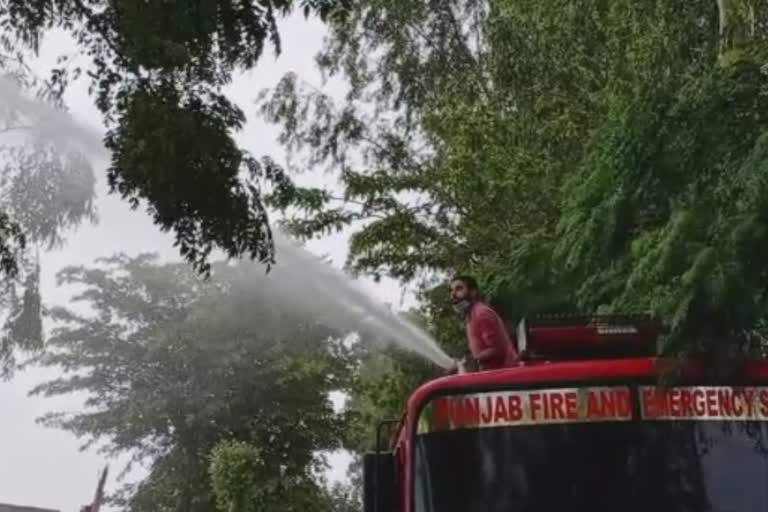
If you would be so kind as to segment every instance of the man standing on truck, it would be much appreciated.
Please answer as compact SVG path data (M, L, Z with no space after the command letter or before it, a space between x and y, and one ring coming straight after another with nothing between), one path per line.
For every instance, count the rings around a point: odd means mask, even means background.
M489 370L502 368L510 365L517 360L518 355L515 347L503 321L492 308L481 300L478 283L473 277L460 275L453 278L450 283L450 296L454 308L464 319L469 349L477 365L479 370Z

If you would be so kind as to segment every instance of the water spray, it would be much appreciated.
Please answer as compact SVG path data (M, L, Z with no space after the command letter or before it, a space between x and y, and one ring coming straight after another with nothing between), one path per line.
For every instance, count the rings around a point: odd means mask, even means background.
M273 280L267 283L254 275L254 285L258 287L260 282L267 286L277 303L300 310L306 317L350 333L356 332L370 342L381 346L394 345L420 355L444 369L465 371L463 365L446 354L425 330L401 315L397 314L362 290L349 276L328 264L302 247L288 236L275 229L274 234L277 253L277 263L266 279ZM0 76L0 96L26 119L32 127L27 134L67 148L75 146L97 157L108 156L101 134L77 122L71 115L48 104L27 97L15 82ZM263 277L263 268L254 265L254 269L258 268Z
M279 291L285 300L294 307L305 309L307 315L343 329L365 333L366 338L382 345L393 344L411 352L417 353L444 369L453 369L457 367L455 360L448 356L425 330L401 315L397 314L362 290L348 275L326 263L278 230L274 232L278 262L268 276L279 284Z

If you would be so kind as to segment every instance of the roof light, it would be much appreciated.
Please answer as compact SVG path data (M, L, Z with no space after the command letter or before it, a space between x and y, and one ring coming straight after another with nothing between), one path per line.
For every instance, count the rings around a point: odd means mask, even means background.
M592 316L559 315L536 317L530 320L522 320L517 328L517 337L518 349L523 359L578 359L604 357L623 357L643 355L655 355L657 348L656 342L662 330L661 324L650 315L628 315Z

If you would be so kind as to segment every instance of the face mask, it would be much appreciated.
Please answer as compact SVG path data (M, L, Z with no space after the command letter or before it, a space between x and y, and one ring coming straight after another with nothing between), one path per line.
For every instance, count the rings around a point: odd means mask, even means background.
M456 313L460 315L465 315L468 310L470 305L470 300L464 299L457 302L453 303L453 308Z

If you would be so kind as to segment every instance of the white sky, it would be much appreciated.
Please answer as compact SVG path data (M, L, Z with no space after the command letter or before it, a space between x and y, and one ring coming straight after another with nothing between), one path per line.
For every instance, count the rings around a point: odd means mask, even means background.
M52 409L78 407L81 398L53 400L27 397L27 392L33 385L50 376L50 372L31 370L9 383L0 382L0 403L2 407L0 426L0 502L42 507L75 512L92 498L99 472L106 461L95 453L78 451L79 441L67 432L40 427L34 419ZM132 254L153 251L169 257L177 257L170 238L159 231L142 210L132 211L115 196L105 196L104 163L98 165L99 190L98 209L101 222L95 226L85 226L69 237L67 245L62 249L45 254L43 261L42 293L47 303L65 304L69 296L67 289L56 288L54 276L64 265L88 264L96 258L122 251ZM320 85L321 80L315 69L313 58L324 36L324 29L319 22L308 22L298 15L282 23L283 53L276 61L272 55L265 56L255 70L237 79L230 89L231 95L249 116L249 123L239 137L241 144L258 156L266 153L280 158L284 153L275 141L277 129L251 119L255 117L254 99L261 88L273 86L286 72L293 71L309 82ZM80 121L102 131L101 116L88 96L86 80L71 85L66 98L71 113ZM74 47L66 35L52 32L44 43L36 68L42 71L49 68L59 54L70 52ZM341 265L346 255L347 236L340 235L314 242L309 246L313 251L329 255L337 265ZM399 304L401 300L400 288L395 282L383 281L380 285L368 280L365 286L385 302ZM345 469L345 456L333 458L332 478L341 478ZM115 476L120 467L113 463L107 489L115 485Z

